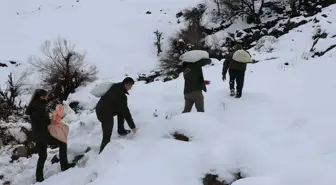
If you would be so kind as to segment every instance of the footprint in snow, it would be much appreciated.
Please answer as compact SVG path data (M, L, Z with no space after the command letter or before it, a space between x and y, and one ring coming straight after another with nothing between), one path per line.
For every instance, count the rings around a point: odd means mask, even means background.
M94 172L90 174L85 178L84 184L86 184L84 185L89 184L97 179L98 175L98 173L96 172Z

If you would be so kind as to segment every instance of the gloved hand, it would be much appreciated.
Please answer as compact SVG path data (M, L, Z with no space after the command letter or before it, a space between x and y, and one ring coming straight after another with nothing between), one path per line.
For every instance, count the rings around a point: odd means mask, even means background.
M224 73L222 76L222 80L225 81L226 79L226 75Z
M204 83L207 85L211 84L210 83L210 81L206 80L204 80Z

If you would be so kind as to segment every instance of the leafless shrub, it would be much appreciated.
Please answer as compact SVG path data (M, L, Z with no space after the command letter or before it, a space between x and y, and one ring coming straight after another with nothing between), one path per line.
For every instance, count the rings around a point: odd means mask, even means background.
M184 10L183 16L186 22L186 28L181 30L176 34L169 38L168 42L168 49L160 59L160 67L165 75L176 75L176 72L179 68L178 63L180 62L179 57L184 53L191 50L198 49L203 49L204 43L204 39L206 35L203 32L203 28L201 24L202 18L207 6L200 4L198 6L191 9Z
M89 66L85 65L85 53L77 52L74 44L70 44L66 39L59 37L56 41L52 42L48 40L42 45L42 49L43 57L37 57L35 56L30 59L30 63L41 73L43 82L49 87L52 87L51 93L52 99L58 99L61 101L66 100L70 93L73 93L76 88L82 85L87 82L91 82L96 80L97 70L95 66Z
M27 76L28 72L24 72L20 74L16 80L12 73L11 72L8 76L8 78L5 85L5 88L0 88L0 105L4 106L5 103L6 107L16 107L16 104L15 104L17 97L21 95L24 91L26 86L24 82L24 80Z

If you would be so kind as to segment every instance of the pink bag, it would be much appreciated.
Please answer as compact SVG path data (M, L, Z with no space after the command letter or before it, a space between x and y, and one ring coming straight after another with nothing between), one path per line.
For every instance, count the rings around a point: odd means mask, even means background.
M61 121L64 111L64 107L60 104L56 106L56 110L52 113L51 122L51 123L48 127L48 129L51 135L52 136L58 140L63 142L66 143L67 143L67 138L69 131L69 127Z

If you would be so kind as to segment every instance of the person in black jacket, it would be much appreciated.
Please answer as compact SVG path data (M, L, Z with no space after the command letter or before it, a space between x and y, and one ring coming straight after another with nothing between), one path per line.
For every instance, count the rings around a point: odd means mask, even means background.
M114 122L114 116L118 116L118 134L123 135L130 133L130 131L124 128L124 120L126 120L133 133L137 132L136 131L136 127L127 104L127 96L128 92L132 87L134 83L134 79L127 77L121 82L113 84L107 92L101 97L96 106L96 114L99 121L101 122L103 135L102 141L99 154L101 153L105 147L110 141L112 133Z
M230 96L235 96L235 98L241 98L244 84L245 74L246 69L248 63L243 63L233 60L233 56L235 52L239 50L243 50L243 46L241 44L237 44L232 48L230 53L226 55L222 70L222 77L223 81L226 80L226 75L228 70L230 78L229 82L230 92ZM251 57L251 56L245 49L244 51ZM235 81L236 83L236 93L235 90ZM256 62L252 60L251 64ZM242 57L243 56L237 55L238 57Z
M26 114L30 116L31 123L32 127L32 133L33 139L36 144L37 151L39 156L37 164L36 173L36 181L41 183L44 179L43 171L44 165L47 158L47 145L57 145L59 148L59 154L60 160L61 170L64 171L74 166L76 164L69 164L67 157L67 144L60 141L51 136L48 130L48 126L51 122L49 115L46 108L48 95L46 90L41 89L37 89L34 94L25 112Z
M182 67L184 79L185 79L184 90L185 107L182 113L185 113L190 112L194 104L198 112L204 112L204 97L202 93L202 91L207 92L206 86L206 82L204 79L202 68L204 66L211 63L211 59L202 59L195 63L184 62Z

